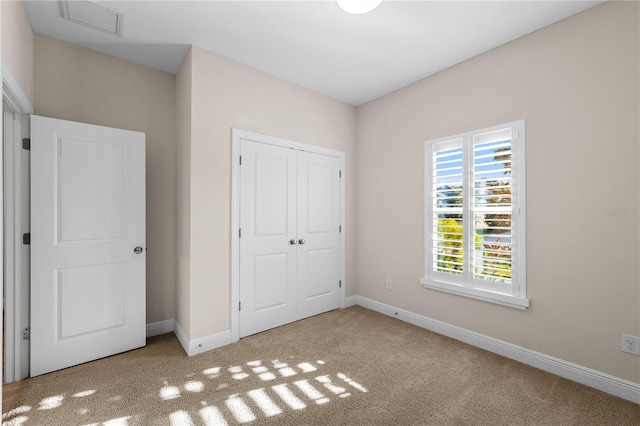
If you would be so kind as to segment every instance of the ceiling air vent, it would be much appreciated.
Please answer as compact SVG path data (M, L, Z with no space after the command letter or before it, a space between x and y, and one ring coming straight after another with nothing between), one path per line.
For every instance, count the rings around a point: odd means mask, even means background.
M69 21L83 25L96 30L121 37L123 25L124 16L121 12L102 3L93 1L81 0L83 1L73 0L61 0L60 3L63 17Z

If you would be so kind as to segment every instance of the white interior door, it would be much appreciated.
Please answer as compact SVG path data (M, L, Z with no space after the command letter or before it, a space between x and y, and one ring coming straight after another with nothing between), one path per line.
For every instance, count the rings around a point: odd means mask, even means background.
M298 153L297 208L297 228L298 244L297 259L298 319L304 318L339 308L339 267L340 184L339 180L340 160L335 157L301 151Z
M241 148L242 163L241 172L241 227L242 233L240 245L240 336L242 337L282 325L296 320L296 243L296 151L265 144L243 140Z
M240 174L240 263L239 272L240 290L239 336L243 337L339 307L340 245L339 233L340 205L339 158L242 139L240 150L242 162Z
M34 116L31 124L31 376L38 375L136 348L145 345L145 137L142 133Z

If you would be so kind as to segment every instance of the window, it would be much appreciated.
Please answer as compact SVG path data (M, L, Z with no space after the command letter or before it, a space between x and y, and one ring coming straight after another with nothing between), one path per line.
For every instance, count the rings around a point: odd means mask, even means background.
M425 276L421 281L425 288L443 291L523 309L530 305L526 295L525 239L526 223L525 200L525 122L520 121L431 141L425 142L425 238L426 266Z

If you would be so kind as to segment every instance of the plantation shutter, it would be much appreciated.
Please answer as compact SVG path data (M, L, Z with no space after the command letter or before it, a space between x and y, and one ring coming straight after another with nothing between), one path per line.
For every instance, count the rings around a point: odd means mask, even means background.
M512 281L512 168L512 131L511 127L473 136L473 192L471 209L473 213L473 234L474 242L472 252L473 278L502 284L511 285Z
M460 275L464 272L464 258L463 254L464 236L463 195L464 170L463 157L463 140L461 138L432 145L432 185L431 189L433 206L432 227L432 271L445 274Z

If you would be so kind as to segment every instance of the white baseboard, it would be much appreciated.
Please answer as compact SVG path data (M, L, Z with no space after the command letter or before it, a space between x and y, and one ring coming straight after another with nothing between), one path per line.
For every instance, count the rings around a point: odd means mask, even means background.
M229 330L201 338L195 339L190 341L178 323L176 322L174 331L184 350L188 356L192 356L204 352L218 348L232 343L231 335L231 331Z
M227 330L222 332L211 335L201 338L195 339L189 342L189 346L188 355L190 356L228 345L232 343L231 334L231 330Z
M188 338L185 333L182 329L177 321L175 323L174 332L184 350L187 355L189 354L189 342Z
M348 296L350 297L345 297L343 302L343 306L341 306L342 309L347 308L353 306L355 306L357 303L357 296Z
M173 319L152 323L146 325L146 336L149 337L167 333L174 332L175 320Z
M389 315L409 323L503 356L543 370L633 402L640 404L640 384L623 379L601 372L564 360L525 348L462 328L404 310L360 296L355 296L356 304L383 314Z

